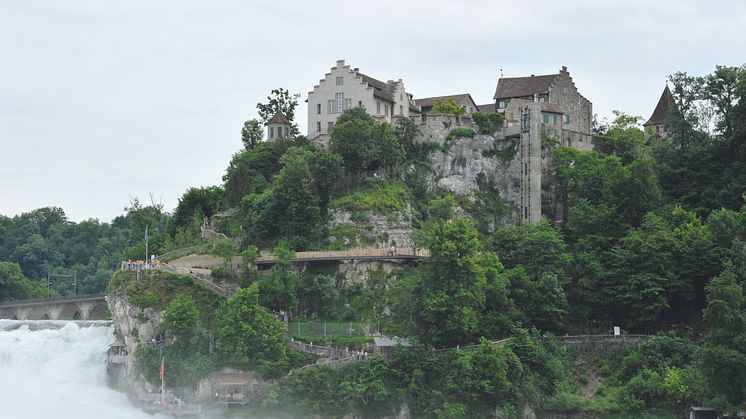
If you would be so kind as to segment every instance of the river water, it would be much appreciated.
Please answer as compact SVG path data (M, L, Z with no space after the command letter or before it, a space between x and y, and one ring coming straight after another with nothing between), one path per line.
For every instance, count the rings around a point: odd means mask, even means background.
M107 387L106 378L106 353L109 344L114 341L113 327L107 322L23 321L0 320L0 419L64 419L68 418L85 419L152 419L159 417L146 414L131 404L124 394Z

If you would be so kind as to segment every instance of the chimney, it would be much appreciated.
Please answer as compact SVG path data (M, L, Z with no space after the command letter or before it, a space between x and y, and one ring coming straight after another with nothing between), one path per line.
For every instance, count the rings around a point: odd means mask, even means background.
M345 60L343 59L341 60L337 60L336 66L339 67L344 67L345 63Z
M531 77L534 77L536 75L532 74L531 73Z
M561 68L561 72L565 73L567 72L567 68L566 66L562 66Z
M355 72L359 72L359 67L358 69L357 67L353 69Z

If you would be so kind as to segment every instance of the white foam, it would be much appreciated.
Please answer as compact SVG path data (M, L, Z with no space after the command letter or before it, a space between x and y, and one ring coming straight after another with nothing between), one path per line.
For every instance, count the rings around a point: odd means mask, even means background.
M0 414L1 418L56 419L71 418L88 419L115 418L152 419L156 417L145 413L132 405L124 394L106 386L106 353L109 344L114 341L112 322L90 322L78 324L74 322L24 321L0 320Z

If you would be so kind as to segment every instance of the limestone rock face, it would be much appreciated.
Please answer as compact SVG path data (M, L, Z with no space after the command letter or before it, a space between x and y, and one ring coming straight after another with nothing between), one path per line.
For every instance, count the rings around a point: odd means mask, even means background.
M351 212L336 210L330 210L331 220L329 223L330 228L341 225L348 225L356 228L359 236L362 243L357 243L362 247L381 247L385 248L394 243L399 247L411 247L413 243L411 238L412 226L408 215L398 211L390 213L386 215L378 215L374 214L370 211L366 211L354 218Z
M488 135L476 135L472 138L460 138L452 141L446 152L440 151L431 152L429 157L432 170L429 180L431 187L447 189L461 195L465 195L478 189L477 177L481 172L489 180L494 182L502 197L515 206L519 207L521 193L520 189L521 173L520 162L517 152L510 156L509 148L517 146L509 140L497 140L493 137ZM494 148L505 151L505 156L489 157Z
M139 342L150 342L155 336L157 327L161 321L162 312L157 311L149 308L143 310L130 304L127 297L121 294L107 296L107 302L116 328L115 332L117 336L122 338L127 348L128 355L125 359L123 374L127 377L135 377L134 368L134 353L138 346ZM129 390L140 388L144 383L135 384L131 382L132 387Z

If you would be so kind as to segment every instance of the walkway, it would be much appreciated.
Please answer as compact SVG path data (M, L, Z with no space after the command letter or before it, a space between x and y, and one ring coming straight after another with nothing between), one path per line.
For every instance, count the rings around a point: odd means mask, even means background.
M293 262L300 262L329 261L352 260L418 260L430 255L429 250L425 249L405 248L397 248L392 255L391 249L385 248L361 248L357 249L334 251L319 251L297 252ZM277 259L275 255L264 253L257 260L257 265L267 265L276 263Z

